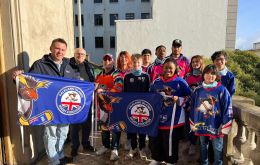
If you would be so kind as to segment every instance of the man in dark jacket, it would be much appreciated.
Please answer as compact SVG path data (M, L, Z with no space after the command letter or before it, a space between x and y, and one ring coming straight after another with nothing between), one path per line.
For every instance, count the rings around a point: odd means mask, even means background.
M71 148L72 148L71 152L71 156L75 157L78 153L78 149L80 145L79 137L79 133L81 127L82 129L82 134L81 143L83 147L84 151L94 151L94 149L90 144L89 137L91 130L92 123L91 122L91 118L92 114L91 112L91 108L90 108L87 120L85 122L77 124L72 124L71 127L71 136L72 144ZM95 82L95 78L93 68L91 64L86 60L86 55L87 57L86 51L82 48L76 48L74 52L74 57L70 59L70 64L74 70L78 75L79 79L83 81Z
M72 78L77 79L77 76L71 66L68 59L64 57L67 49L67 44L65 40L60 38L57 38L52 41L50 48L51 53L45 55L40 59L34 62L29 71L31 73L42 74L61 77ZM67 137L67 134L69 129L69 125L65 124L59 124L55 125L48 125L44 126L44 137L43 135L44 144L49 164L54 165L59 164L63 164L72 162L72 158L65 157L63 150L64 143ZM23 72L19 70L14 72L13 76L14 80L16 76Z

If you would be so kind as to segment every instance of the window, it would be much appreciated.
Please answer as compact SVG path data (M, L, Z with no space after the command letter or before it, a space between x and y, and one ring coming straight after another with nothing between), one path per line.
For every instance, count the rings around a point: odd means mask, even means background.
M114 3L119 1L118 0L110 0L110 3Z
M74 0L74 3L77 4L77 1L79 0ZM83 3L83 0L80 0L81 4Z
M79 37L76 37L76 48L80 47L79 46Z
M74 18L75 22L75 26L78 26L78 16L79 15L75 14L75 20ZM82 13L81 18L81 25L84 26L84 17Z
M84 17L82 13L81 18L81 25L84 26Z
M127 13L126 12L125 17L126 20L135 19L135 14L133 13Z
M95 48L103 48L103 37L95 37Z
M110 14L110 26L114 26L115 24L115 20L119 19L118 18L118 14Z
M150 2L150 0L141 0L141 2Z
M78 26L78 16L79 15L75 14L75 20L74 18L75 22L75 26Z
M141 19L150 19L150 13L141 13Z
M76 37L76 48L79 48L80 47L79 42L79 37ZM82 37L82 47L85 48L85 39L86 38Z
M103 24L103 15L101 14L94 14L94 25L97 26L102 26Z
M94 3L102 3L102 0L94 0Z
M82 47L85 48L85 39L86 38L82 37Z
M110 48L115 48L115 36L110 36Z

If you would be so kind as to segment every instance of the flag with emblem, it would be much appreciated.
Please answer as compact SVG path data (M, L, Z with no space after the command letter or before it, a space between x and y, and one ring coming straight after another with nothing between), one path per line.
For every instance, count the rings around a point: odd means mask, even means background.
M18 123L21 125L36 125L59 124L63 124L82 123L87 119L89 110L91 105L92 97L94 89L94 84L89 82L66 78L35 74L24 74L17 76L16 80L18 100Z
M135 93L130 92L126 93L106 93L104 98L109 98L107 104L111 105L109 119L108 130L117 131L126 131L129 133L136 133L147 134L150 136L156 136L157 134L160 113L162 105L162 96L156 93Z

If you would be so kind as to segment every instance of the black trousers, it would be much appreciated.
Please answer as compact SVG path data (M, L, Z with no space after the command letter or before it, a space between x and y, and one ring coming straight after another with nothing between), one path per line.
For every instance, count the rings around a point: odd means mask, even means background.
M92 123L91 122L91 116L92 114L90 109L87 120L85 122L77 124L73 124L69 126L71 126L71 135L72 149L77 150L79 150L78 149L80 145L79 136L79 132L81 128L82 130L82 134L81 143L83 147L86 147L90 145L89 136L90 136Z
M158 134L157 137L150 137L150 144L152 156L153 159L157 161L164 161L167 163L172 163L170 164L177 163L178 159L179 140L180 140L183 134L183 126L173 129L172 136L172 141L171 145L172 149L171 148L172 154L173 155L169 156L169 145L170 147L169 140L170 130L158 130Z
M132 149L136 149L137 147L137 145L139 142L139 148L140 150L144 148L145 148L145 141L146 135L144 134L138 134L139 135L138 142L138 143L137 142L137 135L136 133L127 133L127 135L131 141L131 147Z

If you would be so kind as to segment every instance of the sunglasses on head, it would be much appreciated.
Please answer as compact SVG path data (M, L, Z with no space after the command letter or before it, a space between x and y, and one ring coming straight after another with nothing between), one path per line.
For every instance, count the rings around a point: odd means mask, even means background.
M105 56L103 59L103 61L108 61L106 60L111 61L112 61L112 58L109 56Z

